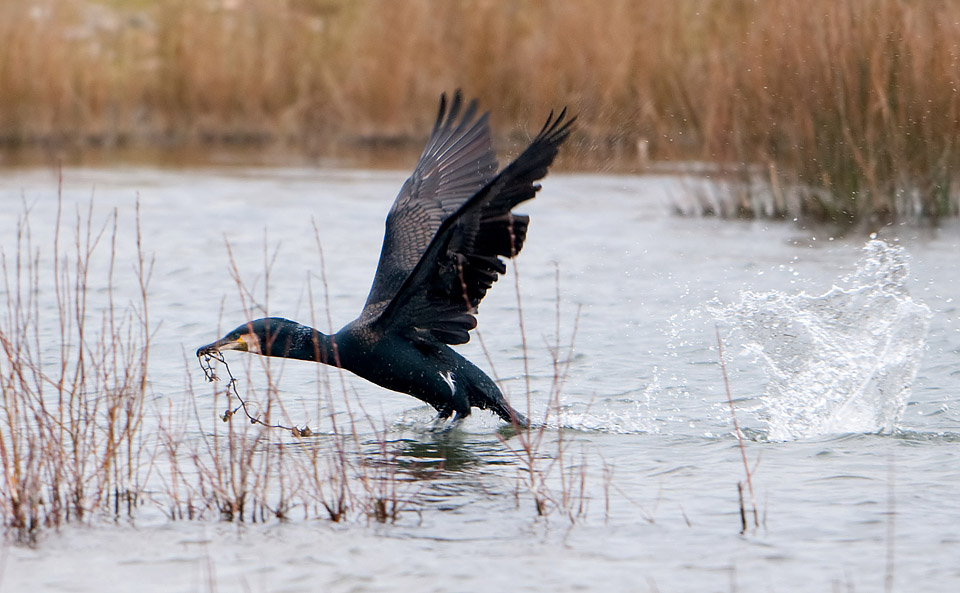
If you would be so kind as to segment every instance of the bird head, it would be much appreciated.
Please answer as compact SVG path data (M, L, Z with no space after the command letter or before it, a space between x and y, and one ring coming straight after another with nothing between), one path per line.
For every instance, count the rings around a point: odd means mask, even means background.
M287 319L275 318L264 318L248 322L239 326L228 333L222 338L214 342L201 347L197 351L197 357L220 351L235 350L259 354L266 354L267 345L273 343L282 327L289 323Z
M197 357L210 356L222 351L233 350L243 351L268 356L324 362L332 357L327 351L332 347L329 337L308 326L283 318L271 317L251 321L239 326L220 339L197 350Z

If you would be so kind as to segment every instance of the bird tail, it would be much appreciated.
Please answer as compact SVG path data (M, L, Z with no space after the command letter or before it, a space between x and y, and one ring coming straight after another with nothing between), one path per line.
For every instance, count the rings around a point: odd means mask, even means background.
M530 424L527 417L515 409L507 402L498 386L484 373L467 361L464 361L471 367L470 372L472 380L468 382L468 397L471 405L481 409L488 409L492 411L505 421L520 428L528 428Z
M501 395L494 411L504 420L519 428L528 428L531 426L528 418L513 408Z

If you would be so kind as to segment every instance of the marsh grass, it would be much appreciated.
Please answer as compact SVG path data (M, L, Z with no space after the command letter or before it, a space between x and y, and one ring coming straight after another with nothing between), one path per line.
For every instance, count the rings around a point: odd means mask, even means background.
M142 422L151 327L147 311L147 294L152 266L143 253L138 229L136 243L136 268L138 292L131 301L117 301L115 276L118 222L116 210L101 227L94 226L92 210L75 212L72 244L65 248L62 243L67 216L58 200L52 249L46 252L32 242L31 211L27 206L17 228L14 253L0 252L0 263L6 307L0 316L0 393L0 461L4 470L0 502L4 524L22 542L33 542L40 530L102 514L116 519L132 516L141 499L145 480L154 459L145 444ZM93 294L98 293L97 303L90 302Z
M960 4L938 0L786 0L775 2L688 0L630 0L504 3L476 0L460 2L345 0L132 1L6 0L0 12L0 142L9 146L279 144L316 154L342 156L351 147L420 147L439 93L460 87L500 114L494 121L498 138L518 146L531 118L564 104L579 114L578 129L561 162L602 170L640 170L652 160L698 160L738 167L759 166L766 196L762 205L736 203L720 212L738 216L791 217L843 223L957 216L960 121Z
M560 271L557 265L555 272L555 324L553 341L546 344L551 361L552 375L542 419L533 420L531 428L524 429L514 426L511 436L498 435L502 445L508 449L517 463L516 485L515 490L518 501L529 494L537 516L546 519L558 512L572 524L586 517L590 497L588 485L588 454L583 449L578 460L571 459L571 447L574 443L561 421L562 391L568 377L573 356L580 313L578 309L567 340L563 335L562 306L560 286ZM529 348L524 320L519 267L514 260L513 275L523 362L524 391L528 418L533 407ZM605 500L609 500L609 481L604 475ZM492 368L492 360L484 343L482 347Z

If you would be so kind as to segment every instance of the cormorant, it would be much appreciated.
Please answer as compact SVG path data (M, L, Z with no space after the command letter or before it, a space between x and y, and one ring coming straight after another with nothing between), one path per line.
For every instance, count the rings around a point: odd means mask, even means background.
M446 96L442 94L435 126L411 176L405 181L387 217L383 245L373 285L360 316L331 336L299 323L278 317L259 319L242 324L221 339L198 349L197 357L221 350L239 350L270 356L308 360L343 368L382 387L411 395L435 407L440 419L468 417L472 407L490 409L509 422L526 427L528 420L508 404L497 385L482 371L449 346L466 343L477 322L475 316L480 299L506 269L502 257L512 258L522 249L530 217L510 212L517 205L534 197L561 145L568 136L575 118L565 119L566 108L555 119L553 111L532 143L499 174L486 113L477 117L477 100L471 101L461 115L462 97L458 90L447 112Z

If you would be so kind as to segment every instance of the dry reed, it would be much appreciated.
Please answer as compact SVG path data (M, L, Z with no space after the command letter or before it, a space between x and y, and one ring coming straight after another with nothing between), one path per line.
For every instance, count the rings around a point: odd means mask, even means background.
M555 324L553 342L547 343L552 365L552 377L543 418L528 429L522 430L515 426L510 438L500 435L500 441L514 457L517 463L516 496L519 501L523 494L530 494L537 517L547 518L556 511L573 524L586 516L589 502L588 487L588 458L586 452L582 450L579 462L571 462L568 454L573 441L569 439L561 421L561 395L570 370L580 315L579 308L567 342L563 340L563 331L559 265L555 271ZM519 268L514 261L514 285L522 350L524 386L528 418L532 407L532 390L530 380L529 356L520 286ZM613 475L604 475L604 487L607 504L605 513L609 514L609 487ZM488 361L490 357L483 345Z
M58 203L51 254L32 244L30 210L26 209L16 232L15 253L0 252L0 266L7 309L0 314L0 462L3 470L0 507L3 523L22 542L32 542L43 527L55 527L99 513L118 518L132 515L140 500L153 458L145 444L142 423L151 326L147 312L147 290L152 266L143 253L138 229L136 250L139 293L129 304L117 305L114 277L117 251L117 212L98 228L93 225L92 209L76 213L73 243L62 246L62 203Z
M758 516L756 498L753 485L753 471L748 462L742 433L737 418L724 357L723 344L718 327L716 328L717 350L721 371L735 435L737 439L738 447L744 468L746 482L750 498L750 509L749 513L752 517L753 528L759 528L760 524ZM745 534L749 526L747 506L744 499L743 482L738 482L737 486L741 524L741 534Z
M747 204L732 211L743 216L795 216L840 222L957 215L960 121L960 4L941 0L786 0L778 2L687 0L666 3L649 0L543 2L528 0L506 4L487 0L437 3L426 0L223 0L208 2L173 0L151 4L132 1L7 0L0 10L0 140L3 144L60 143L111 145L130 143L282 143L324 153L342 153L345 139L406 144L430 127L430 106L441 91L461 87L501 114L499 137L511 137L546 110L566 103L580 114L577 144L566 161L597 168L641 166L648 159L697 159L733 165L759 164L768 197L763 208Z

